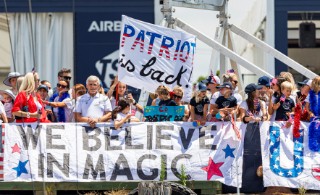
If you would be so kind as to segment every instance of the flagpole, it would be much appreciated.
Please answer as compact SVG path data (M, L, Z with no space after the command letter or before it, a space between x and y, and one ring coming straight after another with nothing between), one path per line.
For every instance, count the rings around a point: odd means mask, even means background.
M240 195L239 181L238 174L238 159L237 157L236 160L236 179L237 191L237 195ZM236 124L236 119L237 121L236 112L234 112L234 116L235 126ZM238 146L238 151L239 149L239 144ZM236 156L238 157L238 155Z

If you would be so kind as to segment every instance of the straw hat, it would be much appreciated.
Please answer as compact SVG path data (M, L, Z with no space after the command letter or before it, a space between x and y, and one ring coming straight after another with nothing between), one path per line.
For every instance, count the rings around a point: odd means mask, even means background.
M22 76L19 72L11 72L7 75L9 76L2 82L6 85L12 87L10 81L11 78L14 78Z

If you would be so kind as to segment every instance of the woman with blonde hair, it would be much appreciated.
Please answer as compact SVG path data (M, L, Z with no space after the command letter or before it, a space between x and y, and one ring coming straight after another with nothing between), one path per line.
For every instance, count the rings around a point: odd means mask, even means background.
M173 89L172 99L176 102L177 106L184 106L184 116L183 121L187 121L189 117L189 109L188 105L184 105L182 101L181 101L183 97L184 93L184 91L182 87L180 86L175 86Z
M13 115L15 115L17 124L18 123L25 122L49 122L46 117L46 114L43 103L41 99L40 95L35 92L39 83L39 77L37 73L35 72L30 72L25 75L25 76L20 87L19 92L14 102L14 104L12 110Z
M208 107L210 103L209 99L206 95L207 91L207 89L206 85L200 82L201 83L198 83L196 87L197 87L191 100L190 101L190 115L189 122L198 121L203 125L206 121L208 112Z
M298 90L296 86L295 81L292 74L289 72L282 72L281 71L280 76L286 79L286 81L290 82L293 86L292 93L292 94L296 94L296 93Z

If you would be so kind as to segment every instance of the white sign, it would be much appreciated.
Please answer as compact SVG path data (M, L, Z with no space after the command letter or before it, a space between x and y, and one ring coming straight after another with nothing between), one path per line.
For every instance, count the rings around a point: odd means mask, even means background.
M45 181L49 182L74 181L84 182L97 181L119 181L160 180L161 161L166 168L167 174L166 180L178 180L183 164L189 180L217 180L230 185L236 186L236 168L241 166L242 142L237 139L230 123L213 123L204 127L193 127L191 123L174 123L164 122L162 123L137 123L124 127L120 130L115 130L111 124L99 124L97 128L92 129L81 124L46 124L27 126L5 124L4 165L4 181ZM241 185L241 167L239 173L238 184Z
M131 86L151 92L155 92L156 88L160 85L165 85L172 89L176 85L182 86L184 89L186 99L190 99L192 91L192 79L191 81L194 57L196 47L195 36L184 32L163 27L147 23L130 18L126 16L122 16L122 24L120 44L119 63L118 72L119 80Z
M264 122L261 127L260 132L261 132L262 152L263 164L264 186L279 186L295 188L303 187L306 189L320 189L320 156L319 151L311 151L309 143L311 137L308 131L309 123L301 123L300 128L300 137L293 137L292 128L283 128L284 122ZM320 139L318 135L316 139ZM316 141L318 145L320 142Z

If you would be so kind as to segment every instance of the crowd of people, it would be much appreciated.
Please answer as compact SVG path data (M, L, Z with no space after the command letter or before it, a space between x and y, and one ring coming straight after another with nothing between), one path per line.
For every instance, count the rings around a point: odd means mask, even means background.
M320 110L319 102L320 76L310 80L306 80L296 83L291 73L283 72L278 76L272 79L265 76L260 77L257 82L249 84L245 87L246 99L243 99L238 90L239 81L234 71L228 71L221 79L217 76L211 75L206 79L196 84L191 101L183 102L184 91L182 87L176 86L172 90L161 84L154 93L149 95L153 100L150 106L184 106L184 114L183 121L190 122L196 121L201 124L208 122L229 121L241 121L245 123L257 123L261 121L285 121L285 128L293 125L294 117L299 116L299 121L310 121L319 116ZM93 75L88 77L85 84L76 84L70 87L70 82L72 78L70 69L61 69L58 74L58 82L53 89L49 81L40 79L37 72L30 72L24 75L17 72L11 72L3 82L9 89L0 90L1 99L0 106L0 118L4 123L51 122L84 122L93 127L99 122L114 122L115 127L119 128L126 123L141 121L135 116L136 111L143 113L143 106L139 105L131 93L128 93L127 85L115 78L108 91L104 91L98 77Z

